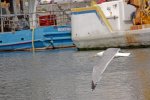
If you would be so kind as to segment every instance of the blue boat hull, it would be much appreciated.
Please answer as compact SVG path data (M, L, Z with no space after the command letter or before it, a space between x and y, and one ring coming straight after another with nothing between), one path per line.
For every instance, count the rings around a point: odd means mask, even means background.
M54 48L55 47L73 46L74 45L71 39L71 27L69 26L50 26L48 27L42 27L34 29L34 31L30 29L31 30L22 30L14 32L9 32L1 33L0 36L0 51L7 50L14 50L29 49L33 47L32 43L33 43L35 48L52 47Z

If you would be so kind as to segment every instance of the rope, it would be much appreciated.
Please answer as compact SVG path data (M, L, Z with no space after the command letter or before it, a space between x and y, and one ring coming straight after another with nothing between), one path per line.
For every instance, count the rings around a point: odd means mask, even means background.
M34 42L34 38L35 28L33 26L32 31L32 52L35 53L35 49Z

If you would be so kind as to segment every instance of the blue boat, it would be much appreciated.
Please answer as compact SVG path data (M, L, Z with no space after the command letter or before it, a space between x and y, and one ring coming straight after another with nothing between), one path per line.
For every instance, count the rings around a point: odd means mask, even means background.
M67 47L74 46L74 45L71 39L71 27L69 23L70 19L68 18L68 14L63 10L61 13L61 8L59 4L59 11L55 12L54 13L54 9L52 13L52 9L49 11L45 10L45 12L36 9L41 7L38 0L1 0L1 6L2 4L0 12L1 13L0 26L1 24L0 32L1 30L0 37L0 51L9 50L21 50L35 48L50 48ZM25 7L23 6L28 6L29 9L25 11ZM55 4L51 5L54 6L54 5ZM53 8L56 9L56 7ZM8 13L9 10L9 15Z
M70 26L50 26L48 27L36 28L33 30L34 29L24 30L13 32L1 33L0 36L0 50L19 50L33 48L41 48L46 47L50 48L63 47L67 47L73 46L73 43L71 39L71 35ZM69 30L66 30L67 29Z

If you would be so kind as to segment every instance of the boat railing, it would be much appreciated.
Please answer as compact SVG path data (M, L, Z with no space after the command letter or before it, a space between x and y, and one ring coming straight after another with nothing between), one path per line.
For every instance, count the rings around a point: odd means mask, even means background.
M70 12L68 11L65 12L68 14L64 14L64 12L60 11L45 11L43 12L39 12L24 14L13 14L1 15L0 18L1 21L0 28L1 26L0 31L3 32L10 32L22 30L29 29L34 26L35 28L38 27L51 26L66 25L70 24L71 21L70 16ZM35 18L33 17L35 14Z
M88 5L88 2L84 3L86 2L81 3L77 2L72 2L74 3L58 4L54 4L38 5L36 9L36 12L32 13L26 12L19 14L15 14L19 12L17 12L14 14L2 14L1 12L0 21L0 32L12 32L22 30L30 29L34 27L34 28L48 26L59 26L70 25L71 21L71 8L73 8L84 7ZM43 9L38 9L41 8Z
M6 15L1 15L0 18L1 22L0 27L1 27L0 31L3 32L11 32L25 29L29 29L30 27L29 22L29 18L30 14L8 14Z
M71 20L71 14L69 13L72 13L68 10L64 11L49 11L39 12L37 13L38 23L39 26L43 26L42 21L43 23L46 22L45 24L48 25L63 25L70 24Z

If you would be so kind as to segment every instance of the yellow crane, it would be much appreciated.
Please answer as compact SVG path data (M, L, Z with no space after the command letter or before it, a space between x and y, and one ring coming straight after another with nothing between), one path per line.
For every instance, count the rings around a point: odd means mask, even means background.
M136 7L136 11L133 19L133 24L136 25L150 24L150 0L126 0L128 4L130 4Z
M136 11L133 19L133 24L136 25L150 24L150 0L125 0L127 3L136 7ZM98 0L91 0L91 5L95 5L97 1Z
M95 5L96 3L97 5L96 1L98 0L91 0L91 6Z

